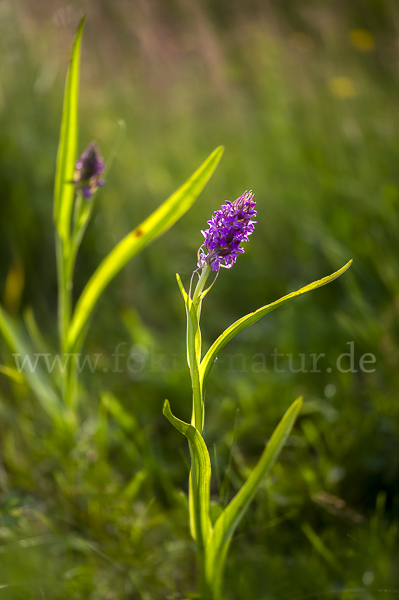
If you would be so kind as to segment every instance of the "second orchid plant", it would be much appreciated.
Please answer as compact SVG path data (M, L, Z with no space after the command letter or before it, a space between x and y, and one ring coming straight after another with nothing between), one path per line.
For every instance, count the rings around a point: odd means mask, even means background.
M53 366L46 371L36 360L34 368L25 368L22 373L9 364L1 370L13 380L26 382L53 423L68 434L68 439L74 444L73 434L79 431L79 399L82 395L79 390L76 364L73 359L79 357L97 302L110 283L129 261L155 239L162 235L179 220L195 201L215 170L223 153L223 147L216 148L189 178L141 223L134 228L104 257L87 282L74 305L73 300L73 273L80 245L93 212L98 188L104 185L105 165L96 143L92 141L78 159L78 99L81 41L85 18L82 17L74 42L65 88L54 190L54 216L57 262L58 290L58 321L60 353L54 356L40 332L32 310L26 320L26 330L13 320L0 304L0 332L14 357L20 358L23 365L28 356L44 356L52 361ZM60 365L59 371L53 369L56 364Z
M202 301L213 286L221 267L229 269L234 265L239 254L244 252L241 242L247 242L254 229L256 214L253 192L246 192L233 202L227 201L208 221L209 228L202 232L205 239L198 251L198 267L193 273L188 294L177 274L177 281L186 307L187 323L187 360L191 378L192 396L192 415L190 424L180 420L172 414L169 402L165 401L163 412L176 429L187 437L191 459L191 467L189 483L189 500L190 530L197 547L198 581L199 597L203 600L220 600L223 596L223 573L230 542L237 527L265 476L273 466L293 426L302 404L301 397L294 401L281 420L268 442L256 466L244 484L213 523L210 514L210 497L211 465L209 452L203 437L204 421L204 400L207 378L219 352L234 336L269 312L296 297L333 281L348 269L352 261L333 274L287 295L239 319L222 333L203 356L200 324ZM212 272L216 275L211 285L206 288L207 281ZM193 291L193 280L197 275L198 280Z

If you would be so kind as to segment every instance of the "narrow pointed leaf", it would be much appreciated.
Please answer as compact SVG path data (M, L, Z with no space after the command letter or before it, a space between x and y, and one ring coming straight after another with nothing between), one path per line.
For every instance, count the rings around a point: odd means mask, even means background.
M163 413L168 419L174 427L188 439L191 457L191 481L193 488L193 493L197 499L195 503L197 514L194 515L194 519L200 524L202 535L202 543L206 543L209 537L211 530L211 525L209 513L210 484L211 472L210 460L208 450L204 441L198 430L193 426L181 421L172 414L169 403L166 399L163 409ZM197 543L201 545L201 541L197 538Z
M142 223L122 240L117 245L103 261L99 266L85 287L77 304L70 328L68 339L69 348L73 349L101 294L107 286L131 258L139 252L153 240L164 233L190 208L204 187L216 168L223 153L223 148L219 147L213 152L192 176L166 201Z
M77 155L78 131L78 94L80 50L82 34L85 16L80 22L73 46L71 60L67 76L63 107L60 137L58 149L54 196L54 218L60 236L64 243L68 243L70 232L71 216L75 191L72 182L74 177L75 165Z
M184 301L187 307L188 298L188 295L184 287L180 277L179 274L176 274L176 277L178 285L180 291Z
M351 265L353 261L351 259L346 265L336 272L326 277L312 283L298 290L287 295L272 303L261 308L256 311L245 316L238 320L225 330L217 339L205 355L201 363L200 372L202 387L205 386L207 378L216 358L217 355L226 344L242 330L256 322L265 315L293 299L301 295L330 283L344 273Z
M225 547L229 544L231 538L236 528L241 520L264 478L274 465L291 431L302 405L302 399L298 398L289 408L276 428L256 466L249 476L246 482L216 521L210 543L209 563L209 569L212 569L212 562L225 551Z

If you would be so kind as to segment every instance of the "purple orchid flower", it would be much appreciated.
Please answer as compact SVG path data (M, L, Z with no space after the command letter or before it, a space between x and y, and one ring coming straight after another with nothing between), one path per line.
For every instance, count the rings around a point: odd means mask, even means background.
M213 271L219 271L220 267L231 268L235 262L239 253L245 253L240 243L248 241L248 236L253 233L256 215L257 213L255 209L256 203L253 199L254 195L251 191L247 191L233 202L228 201L218 210L214 214L208 222L209 228L201 233L206 237L204 242L199 249L198 254L198 266L202 268L207 265L210 265Z

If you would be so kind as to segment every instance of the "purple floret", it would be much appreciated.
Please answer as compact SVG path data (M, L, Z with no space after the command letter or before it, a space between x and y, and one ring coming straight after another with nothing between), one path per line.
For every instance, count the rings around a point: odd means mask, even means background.
M250 191L246 191L242 196L238 198L233 202L228 201L222 206L220 210L215 211L214 215L208 222L209 228L201 233L206 237L204 243L200 248L198 252L198 266L202 268L206 265L210 265L213 271L219 271L220 266L230 269L235 262L239 253L244 253L244 249L239 245L243 242L248 241L248 236L253 232L256 215L257 214L255 209L256 203L253 199L254 194Z
M105 181L100 179L100 176L104 168L104 162L99 152L96 142L91 142L76 163L75 177L73 182L78 190L79 188L86 200L90 200L98 187L104 185Z

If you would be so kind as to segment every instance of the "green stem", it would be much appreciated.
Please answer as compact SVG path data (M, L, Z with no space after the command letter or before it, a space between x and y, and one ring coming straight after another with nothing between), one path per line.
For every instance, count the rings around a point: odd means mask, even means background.
M211 272L211 267L207 264L202 270L200 275L199 280L195 289L193 297L193 304L200 307L201 306L201 302L199 298L205 286L207 280Z
M72 305L73 275L77 253L92 210L92 205L88 206L82 202L82 194L78 193L75 200L71 236L68 240L64 241L57 235L56 245L57 255L58 284L59 326L60 348L64 355L70 352L68 341L69 326L71 321ZM63 376L63 398L66 406L72 409L75 403L75 372L73 360L68 360L65 372Z
M200 319L202 303L201 295L211 272L211 267L207 265L203 268L193 296L191 309L188 313L187 334L188 353L191 358L190 363L190 368L193 396L192 403L192 418L191 422L198 430L202 434L204 422L204 406L201 386L200 384L199 367L201 359L201 340Z
M67 342L71 313L71 308L72 300L71 296L72 288L70 274L69 254L65 250L65 246L61 240L57 237L57 259L58 281L58 311L60 348L65 357L68 352L68 346ZM63 399L66 406L70 407L72 400L71 379L70 375L71 367L68 360L65 372L63 374Z
M205 266L202 270L191 301L187 305L187 355L188 353L192 388L192 424L202 435L204 420L204 405L199 373L199 367L201 359L201 338L200 321L202 302L202 294L211 271L211 266ZM197 544L197 559L199 579L199 588L201 595L201 600L212 600L212 594L206 572L206 551L208 540L204 538L200 519L201 509L201 496L194 488L192 478L190 474L189 491L190 523L193 536Z
M65 353L67 350L67 337L70 319L71 307L71 291L68 285L68 254L65 245L57 233L56 247L58 279L58 311L59 333L61 351Z
M208 552L206 557L205 572L205 576L209 590L209 597L213 600L221 600L224 598L223 591L223 578L227 556L230 545L230 541L220 546L214 547L214 540L211 539L208 545Z

